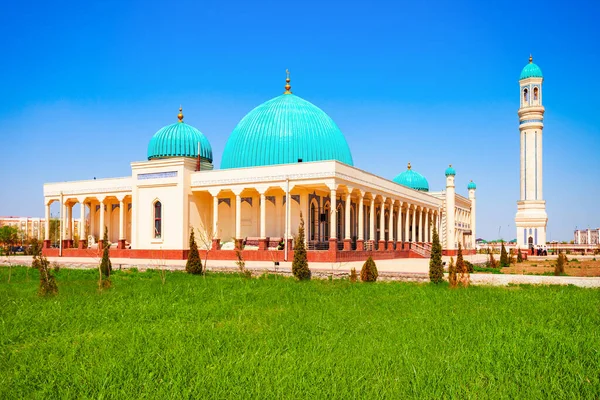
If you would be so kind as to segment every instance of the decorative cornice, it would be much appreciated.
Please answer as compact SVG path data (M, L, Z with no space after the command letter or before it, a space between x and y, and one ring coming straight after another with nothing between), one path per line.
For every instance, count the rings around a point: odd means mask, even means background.
M88 194L90 195L111 193L120 192L132 192L132 186L123 186L121 187L104 188L100 188L73 190L69 190L46 192L44 194L45 197L56 196L60 196L62 191L63 196L78 195L84 195Z

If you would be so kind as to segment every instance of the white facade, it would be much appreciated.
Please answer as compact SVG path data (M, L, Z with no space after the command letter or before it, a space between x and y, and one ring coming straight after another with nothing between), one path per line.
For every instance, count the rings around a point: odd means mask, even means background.
M474 216L474 189L470 199L454 194L454 187L447 187L446 191L430 193L417 191L351 166L335 161L326 161L221 170L196 170L196 160L183 156L132 163L132 177L44 184L44 194L47 214L53 201L61 202L67 216L75 203L83 204L80 219L89 218L89 235L94 243L102 239L102 225L107 228L109 241L123 248L154 250L188 249L190 227L196 228L199 235L205 238L218 239L224 245L238 240L276 238L291 239L297 234L301 211L304 218L309 249L334 239L345 246L350 241L365 242L365 249L372 248L383 242L410 242L431 243L433 227L437 227L444 248L455 249L459 240L467 248L474 248ZM72 238L67 224L62 238ZM160 217L156 215L156 205L160 203Z

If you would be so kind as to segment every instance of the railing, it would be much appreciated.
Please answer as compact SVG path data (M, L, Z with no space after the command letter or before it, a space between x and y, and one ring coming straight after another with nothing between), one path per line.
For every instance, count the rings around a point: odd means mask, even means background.
M411 250L420 255L426 258L430 258L431 254L431 250L423 246L416 243L412 243L410 247Z
M329 250L329 242L327 241L308 241L308 250Z

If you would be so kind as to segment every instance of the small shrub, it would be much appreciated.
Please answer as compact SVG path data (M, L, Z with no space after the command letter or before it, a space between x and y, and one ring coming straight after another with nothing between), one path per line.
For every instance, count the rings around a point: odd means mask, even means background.
M370 256L363 265L361 271L360 278L361 276L361 281L366 282L375 282L378 277L378 272L374 260Z
M304 241L305 241L304 222L303 217L301 212L300 214L300 224L298 232L298 238L294 251L294 258L292 264L292 271L294 276L299 280L311 280L311 272L308 266L307 254Z
M433 230L433 241L432 245L431 256L429 264L429 276L431 282L437 284L443 281L444 276L443 272L442 255L442 250L440 242L438 233L436 228L434 225Z
M465 287L468 287L470 283L470 276L464 261L462 253L462 246L459 241L456 268L458 276L458 280L461 285Z
M186 264L186 273L198 275L203 273L203 268L196 241L195 242L194 230L195 229L191 228L190 233L190 240L189 238L190 245L190 249L188 254L188 258Z
M237 260L236 262L235 262L238 267L241 276L245 277L246 278L251 278L251 271L247 270L245 267L245 261L243 258L242 252L237 248L235 249Z
M467 269L468 274L469 273L473 273L474 271L474 267L472 263L467 260L464 260L464 263Z
M554 275L557 276L564 275L565 273L565 266L567 257L562 253L561 252L558 256L557 262L555 266Z
M523 258L522 253L520 249L517 249L517 263L522 263L524 261Z
M502 244L501 249L500 266L501 268L505 268L510 266L509 264L509 260L507 252L503 241Z
M574 262L578 263L579 261L577 258L573 258L570 260L567 261Z
M357 277L358 279L357 273L355 268L353 267L350 272L350 281L353 283L357 282Z
M493 252L490 251L489 254L489 264L490 268L497 268L497 262L494 257Z
M103 254L100 266L101 275L105 278L109 278L112 271L112 264L109 257L109 250L110 244L108 240L107 232L107 228L105 227L103 239Z
M42 256L38 258L38 256L34 256L33 264L39 270L40 278L40 286L38 291L38 295L43 296L54 295L58 293L58 287L54 276L50 271L50 264L46 258Z
M451 257L449 267L449 283L452 288L456 287L457 283L457 275L453 257Z

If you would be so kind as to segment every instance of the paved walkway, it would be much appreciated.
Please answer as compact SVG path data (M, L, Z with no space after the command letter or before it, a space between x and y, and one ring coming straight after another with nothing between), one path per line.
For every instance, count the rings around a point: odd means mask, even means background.
M600 288L600 277L564 277L529 275L487 274L471 274L471 282L475 285L542 284L574 285L579 287ZM429 259L396 259L392 260L376 260L377 268L383 280L428 281ZM117 258L110 258L114 269L137 268L141 270L165 268L171 270L184 270L187 260L164 260ZM342 277L347 276L353 267L359 273L363 262L339 262L337 263L310 263L310 267L316 277L324 278L329 276ZM291 262L281 262L279 266L275 267L272 262L262 261L247 261L245 265L257 275L266 272L291 274ZM48 257L49 261L70 268L97 268L101 258L61 257ZM214 260L208 260L208 269L218 271L234 271L238 268L234 261ZM28 256L10 257L10 265L31 265L32 257ZM487 261L487 255L471 255L464 258L474 263ZM0 260L0 265L9 265L9 260L3 256ZM449 263L450 257L443 257L444 262Z

